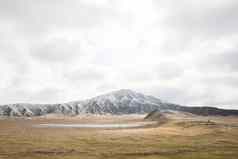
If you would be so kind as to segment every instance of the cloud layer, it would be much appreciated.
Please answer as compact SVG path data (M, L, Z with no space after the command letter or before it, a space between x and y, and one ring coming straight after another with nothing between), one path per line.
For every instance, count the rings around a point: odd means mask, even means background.
M170 102L189 105L213 105L221 107L238 109L237 91L238 87L238 29L238 3L234 0L196 1L183 0L179 1L141 0L74 0L70 1L62 0L44 0L40 1L32 0L21 1L17 0L0 1L0 69L1 73L0 86L0 103L30 102L35 103L52 103L83 99L106 92L117 89L127 88L153 95Z

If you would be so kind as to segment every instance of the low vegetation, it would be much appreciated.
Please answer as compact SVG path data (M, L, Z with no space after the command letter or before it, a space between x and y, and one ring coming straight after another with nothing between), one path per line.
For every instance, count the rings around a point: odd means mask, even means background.
M125 116L121 117L95 117L91 118L87 117L72 117L53 119L55 118L37 118L29 120L23 119L8 119L0 120L0 158L3 159L103 159L107 158L120 159L179 159L228 159L238 159L238 128L236 124L238 121L238 117L187 117L176 115L171 115L169 121L157 127L151 127L131 129L87 129L65 128L35 128L31 125L42 123L87 123L96 122L116 123L117 121L131 123L144 121L142 116L136 117Z

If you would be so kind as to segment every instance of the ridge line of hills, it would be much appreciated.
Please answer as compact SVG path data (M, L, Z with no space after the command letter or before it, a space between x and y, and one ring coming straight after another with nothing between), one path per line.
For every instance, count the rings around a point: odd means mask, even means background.
M54 113L55 114L73 115L88 114L111 114L115 115L130 114L142 114L149 113L155 110L163 112L172 112L176 111L192 113L192 114L208 116L209 115L220 115L224 116L233 115L238 115L238 110L232 110L222 109L214 107L192 107L177 105L179 104L166 103L155 97L146 95L139 93L126 89L115 91L88 99L81 101L75 101L66 103L56 104L32 104L24 103L10 104L0 105L0 116L15 117L25 117L38 116L50 114Z

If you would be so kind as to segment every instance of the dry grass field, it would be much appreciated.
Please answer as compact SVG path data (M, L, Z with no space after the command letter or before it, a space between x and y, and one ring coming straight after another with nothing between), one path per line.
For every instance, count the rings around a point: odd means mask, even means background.
M204 117L185 115L179 115L169 115L169 121L162 125L155 125L142 128L118 129L92 129L70 128L42 128L32 127L35 125L45 123L130 123L145 122L142 115L114 116L93 116L71 117L59 117L51 116L29 119L0 119L0 159L105 159L109 158L118 159L204 159L238 159L238 117Z

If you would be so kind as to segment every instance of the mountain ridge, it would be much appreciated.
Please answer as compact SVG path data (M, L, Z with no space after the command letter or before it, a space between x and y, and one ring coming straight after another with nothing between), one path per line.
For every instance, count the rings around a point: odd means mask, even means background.
M168 110L188 112L199 115L238 115L238 110L229 110L221 109L213 107L188 107L170 103L166 103L155 97L136 92L128 89L123 89L114 91L88 99L80 101L75 101L63 103L53 104L39 104L21 103L0 105L0 116L17 116L19 117L24 116L28 117L45 115L54 113L59 114L69 115L92 114L111 114L115 115L126 114L142 114L149 113L155 110L164 111L168 111Z

